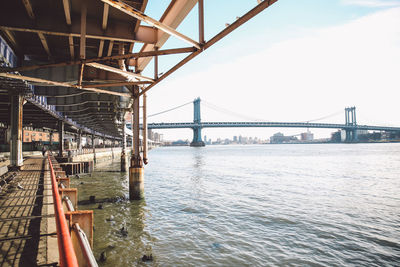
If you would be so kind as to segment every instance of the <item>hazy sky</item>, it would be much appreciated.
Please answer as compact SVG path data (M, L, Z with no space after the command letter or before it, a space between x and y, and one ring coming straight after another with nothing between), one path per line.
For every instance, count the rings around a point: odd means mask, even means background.
M256 120L297 122L311 120L335 113L339 114L324 122L343 123L345 106L356 106L358 124L400 126L400 103L400 1L394 0L280 0L270 7L160 83L148 92L149 115L190 101L199 96L202 100L202 121L245 121ZM230 23L256 5L257 0L205 0L206 41L225 27L225 23ZM298 134L304 129L271 129L231 128L227 129L203 129L203 135L213 139L237 135L267 138L278 131L288 134ZM193 106L189 105L176 111L149 118L149 122L188 122L193 120ZM179 31L197 40L197 7L195 7L184 23L179 27ZM192 130L158 130L167 139L192 139ZM162 56L160 60L160 72L164 72L179 61L184 56ZM158 19L170 1L159 0L156 6L148 6L147 14ZM172 37L163 48L186 47L186 43ZM328 137L333 130L312 130L319 137ZM225 109L231 112L219 112ZM154 69L150 63L149 70ZM144 74L152 76L151 72Z

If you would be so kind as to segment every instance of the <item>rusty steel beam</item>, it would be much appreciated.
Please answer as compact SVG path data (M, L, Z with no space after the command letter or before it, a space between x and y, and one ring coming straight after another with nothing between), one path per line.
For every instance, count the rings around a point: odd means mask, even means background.
M10 41L14 48L19 48L19 44L18 46L14 33L12 31L5 29L1 29L7 37L9 41Z
M113 48L114 43L115 42L111 40L109 43L108 52L107 51L107 56L111 56Z
M72 24L71 17L71 7L70 0L63 0L63 5L65 16L66 21L67 25L71 25Z
M106 90L88 87L83 88L83 87L77 85L73 85L68 83L61 82L57 82L43 79L25 76L8 73L0 73L0 77L3 77L15 79L28 81L46 84L52 85L54 86L67 87L90 91L94 92L107 94L121 96L128 97L132 96L131 95L127 93L123 93Z
M207 42L204 45L202 50L198 50L189 55L169 70L155 81L155 82L148 86L139 93L142 95L148 91L160 82L173 73L178 69L184 65L202 52L216 43L233 31L258 14L276 2L278 0L267 0L263 1L251 10L231 24Z
M84 85L82 86L83 88L88 87L97 87L95 88L102 87L107 87L124 86L128 86L144 84L150 84L153 82L149 81L139 81L137 82L124 82L106 83L101 83L88 85Z
M113 0L100 0L119 10L129 15L147 23L152 26L157 28L186 42L194 46L199 49L200 49L200 44L192 39L180 33L171 27L144 14L140 11L135 9L128 5L122 2Z
M78 86L81 86L82 84L83 76L84 68L85 64L81 64L79 71L78 82Z
M15 68L0 68L0 72L9 72L22 71L33 70L43 68L56 67L74 65L85 64L100 61L117 60L133 58L151 57L155 56L177 54L184 53L188 53L196 51L198 49L191 47L186 47L184 48L180 48L161 50L143 52L124 54L126 55L119 55L102 57L86 59L84 60L79 60L64 62L49 64L26 66Z
M107 27L108 19L109 9L109 5L105 3L104 2L103 14L102 25L102 29L105 31Z
M137 79L149 81L155 81L152 79L147 77L134 73L126 71L116 68L107 65L99 64L101 63L96 63L92 62L94 63L87 63L86 65L96 68L111 72L116 73L130 79Z
M198 4L199 28L199 43L202 44L205 42L204 35L204 0L198 0Z
M80 31L75 31L67 32L50 30L35 28L36 27L24 28L11 26L7 26L1 25L0 28L1 30L16 31L21 32L42 33L47 35L60 36L64 36L66 37L71 36L76 37L80 37ZM106 33L105 35L97 33L88 31L86 35L86 38L90 39L107 40L125 42L133 42L144 43L146 42L141 40L131 37L133 38L126 38L130 36L123 36L111 33L110 34Z
M50 58L51 56L51 55L47 40L45 36L43 35L45 34L39 33L38 34L38 35L43 46L43 47L48 55Z
M104 46L104 40L100 40L99 49L98 53L98 57L102 57Z
M82 0L81 3L82 4L81 9L81 18L80 37L80 59L85 59L86 57L86 26L87 8L87 2L86 0Z
M172 1L160 19L160 22L169 26L175 29L181 24L184 19L195 6L197 4L197 0L181 0L179 1ZM155 46L161 48L167 41L170 37L170 35L162 31L157 31L157 40L155 44L145 44L139 52L144 52L153 51ZM135 66L137 71L143 71L152 59L150 58L140 58L137 60L128 60L128 66Z
M22 0L23 3L28 14L28 15L31 19L35 19L35 17L32 6L30 2L30 0Z
M68 37L69 41L69 48L72 61L73 60L75 56L74 45L74 41L72 36L70 36Z

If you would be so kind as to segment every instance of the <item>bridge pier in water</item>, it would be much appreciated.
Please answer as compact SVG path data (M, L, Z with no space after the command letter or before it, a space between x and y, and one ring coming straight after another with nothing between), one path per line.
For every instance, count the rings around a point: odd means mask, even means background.
M193 128L192 127L193 133L193 139L190 145L190 146L195 147L201 147L205 146L205 144L202 140L201 131L201 126L197 126ZM198 98L193 101L194 106L194 124L196 124L200 125L201 123L200 103L201 99L200 98Z
M345 142L352 143L352 142L356 142L358 141L357 132L356 110L356 108L355 107L351 107L349 108L345 108L345 125L349 127L345 129L346 136L345 141Z

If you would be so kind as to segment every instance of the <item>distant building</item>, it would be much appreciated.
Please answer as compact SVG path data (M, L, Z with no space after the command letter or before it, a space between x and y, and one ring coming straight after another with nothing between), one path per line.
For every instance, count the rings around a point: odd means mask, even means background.
M284 134L279 132L270 137L270 143L275 143L273 144L282 143L287 143L297 141L299 140L294 136L284 136Z
M304 141L312 141L314 138L314 134L309 131L308 131L304 133L301 133L301 140Z

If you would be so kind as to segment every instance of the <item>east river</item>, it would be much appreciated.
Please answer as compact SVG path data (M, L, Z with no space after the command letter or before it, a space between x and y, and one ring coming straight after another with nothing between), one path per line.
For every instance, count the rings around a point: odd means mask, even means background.
M97 260L104 251L107 261L99 262L99 266L400 266L400 144L316 144L312 145L285 145L209 146L202 148L178 147L162 147L149 151L150 162L145 169L145 201L125 201L103 204L103 209L98 209L98 205L82 205L78 209L93 209L95 221L94 252ZM99 163L91 177L85 176L73 180L74 185L79 188L79 199L88 199L90 195L102 198L128 195L127 174L118 172L120 165L117 159L112 162ZM152 254L153 261L143 262L142 256ZM128 232L119 231L123 226Z

